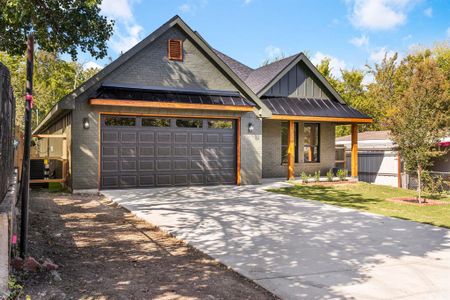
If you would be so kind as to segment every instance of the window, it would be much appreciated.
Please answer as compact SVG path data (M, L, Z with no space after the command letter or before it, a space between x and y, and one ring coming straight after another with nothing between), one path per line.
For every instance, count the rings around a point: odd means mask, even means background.
M132 117L106 117L105 121L105 125L108 126L135 126L136 124L136 118Z
M171 40L171 38L168 42L168 56L169 60L175 60L182 61L183 59L183 53L182 44L182 40Z
M176 121L176 125L177 127L194 128L202 128L203 126L203 122L202 120L188 119L177 119Z
M141 125L144 127L170 127L170 119L164 119L146 118L142 118Z
M227 120L208 120L208 128L219 129L232 129L233 127L233 121Z
M288 127L289 126L288 122L284 122L282 123L281 124L281 163L283 164L287 164L288 162ZM295 158L294 162L298 164L298 123L294 123L294 146Z
M319 124L304 124L304 162L320 162L320 129Z

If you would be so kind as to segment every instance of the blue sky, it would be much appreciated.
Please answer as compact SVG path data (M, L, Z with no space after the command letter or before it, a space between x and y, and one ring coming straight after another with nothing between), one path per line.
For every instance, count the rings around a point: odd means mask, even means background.
M115 32L109 43L109 55L113 60L123 51L127 50L176 14L180 15L193 29L198 31L212 46L252 67L257 67L266 59L283 53L287 55L306 50L315 64L326 56L331 57L333 70L337 75L340 68L363 68L366 63L371 64L380 60L386 51L389 55L397 51L402 57L417 46L430 46L437 41L450 41L450 0L280 0L276 1L264 0L175 0L168 1L155 0L104 0L102 4L102 14L116 20ZM108 59L96 61L86 54L81 54L80 61L88 66L97 64L103 66L108 63Z

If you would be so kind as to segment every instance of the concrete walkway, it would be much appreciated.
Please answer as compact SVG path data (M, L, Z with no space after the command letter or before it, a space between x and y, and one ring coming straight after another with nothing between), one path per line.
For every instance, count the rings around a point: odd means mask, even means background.
M450 230L418 223L371 214L277 194L264 191L272 185L267 183L261 186L225 186L103 191L106 196L142 218L160 227L244 275L284 299L434 299L450 299Z

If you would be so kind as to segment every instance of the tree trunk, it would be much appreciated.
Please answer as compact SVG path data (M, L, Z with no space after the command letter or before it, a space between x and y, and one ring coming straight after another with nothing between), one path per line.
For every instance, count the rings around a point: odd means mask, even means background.
M418 179L418 199L419 203L422 203L422 199L421 195L422 189L422 177L421 179L422 173L422 167L419 163L417 171Z

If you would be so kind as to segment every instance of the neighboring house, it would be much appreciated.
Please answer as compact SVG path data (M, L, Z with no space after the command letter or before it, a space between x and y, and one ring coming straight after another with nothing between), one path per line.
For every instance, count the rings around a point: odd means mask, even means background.
M411 178L404 173L403 165L399 160L399 156L395 142L390 137L389 131L367 131L358 134L358 176L359 180L367 182L392 186L397 187L414 188L416 185L415 179ZM430 172L436 175L440 175L446 178L450 176L450 151L447 154L436 159L434 159L433 164L430 168ZM336 138L336 146L345 146L347 150L347 169L351 163L350 146L351 148L351 135ZM447 151L450 146L450 138L446 138L440 142L438 146Z
M259 184L262 177L293 177L304 171L311 173L317 170L325 172L334 166L335 154L335 124L352 124L354 134L358 123L372 122L369 117L348 106L302 52L257 69L252 69L214 49L197 33L176 16L57 103L33 133L65 133L67 137L70 179L69 186L78 191L118 188L136 188L185 185L232 184ZM355 165L353 175L357 174Z

